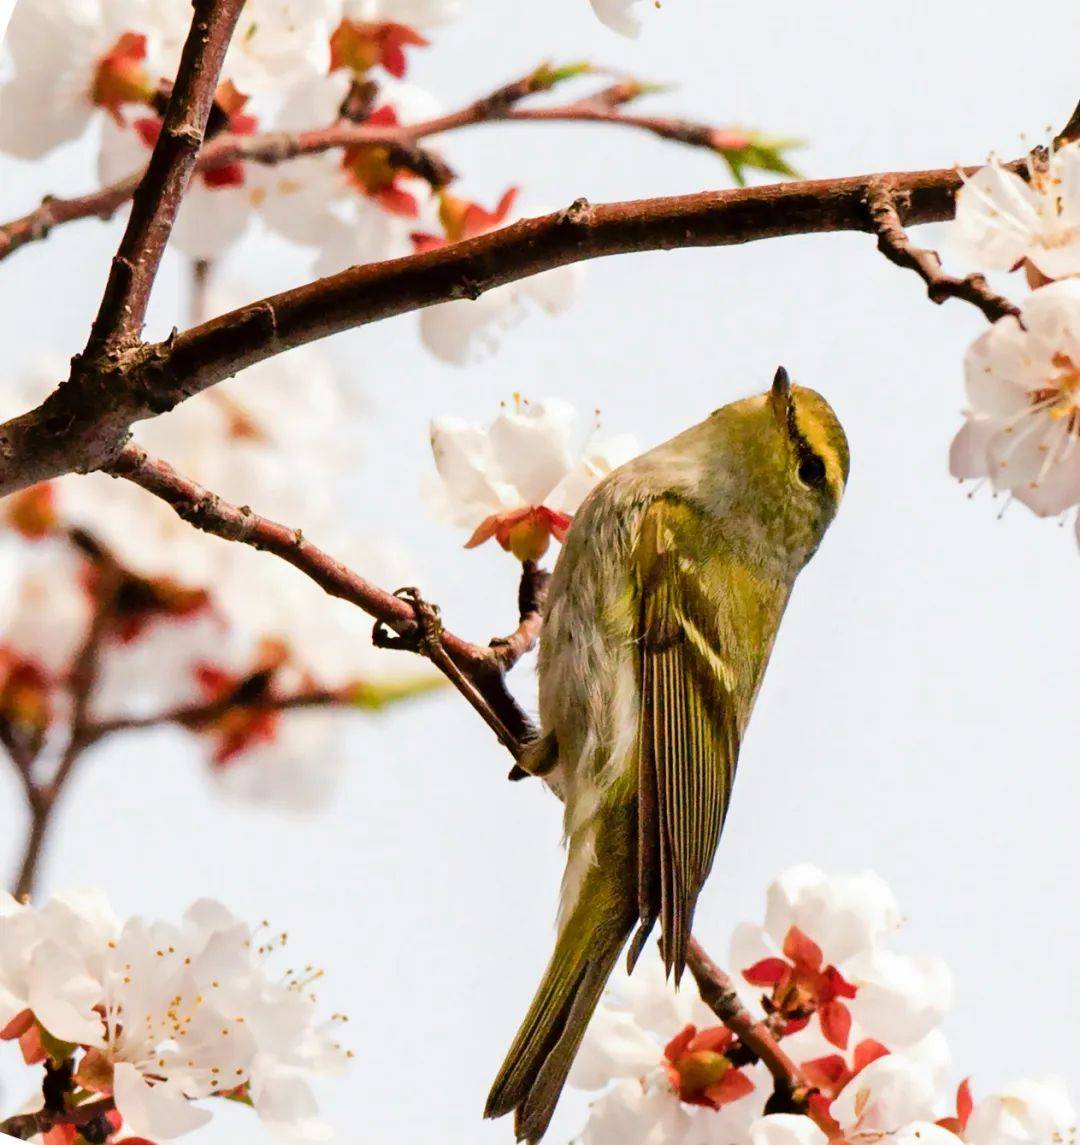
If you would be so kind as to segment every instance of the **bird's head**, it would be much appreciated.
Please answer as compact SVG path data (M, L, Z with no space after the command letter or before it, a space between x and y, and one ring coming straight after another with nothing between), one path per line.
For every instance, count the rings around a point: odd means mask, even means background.
M713 447L710 451L715 471L714 488L718 504L727 503L734 516L754 523L776 547L790 551L799 563L813 554L838 508L849 475L849 451L845 433L828 402L816 391L793 384L783 366L778 369L769 392L731 403L714 412L705 424Z

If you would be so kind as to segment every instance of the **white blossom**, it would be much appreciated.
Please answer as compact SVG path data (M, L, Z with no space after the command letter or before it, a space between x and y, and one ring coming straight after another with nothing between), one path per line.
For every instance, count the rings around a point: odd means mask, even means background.
M186 614L150 613L123 638L111 635L101 655L90 711L98 719L138 717L217 698L272 662L271 697L320 688L343 691L360 684L369 696L404 696L425 690L434 675L370 644L371 621L352 605L329 596L282 561L192 528L167 506L132 484L93 474L53 482L58 531L32 542L10 530L0 538L0 560L10 585L0 608L0 651L27 659L50 675L55 727L67 695L60 685L87 630L93 604L87 588L87 564L67 542L64 527L84 528L133 575L206 601ZM249 504L273 519L302 523L314 541L378 580L404 584L416 571L402 555L364 542L340 524L341 481L357 452L356 405L336 373L315 352L305 349L261 364L137 428L135 437L153 454L168 458L180 471L237 504ZM273 807L309 811L326 803L343 766L342 705L301 711L263 712L255 706L194 730L189 742L215 764L210 770L223 793ZM10 394L12 413L37 401L57 371L47 370Z
M607 1089L591 1104L588 1120L580 1138L581 1145L720 1145L744 1139L751 1123L760 1115L770 1089L764 1067L758 1066L737 1070L716 1060L715 1051L707 1059L715 1064L717 1077L708 1079L699 1060L692 1089L680 1093L679 1067L693 1057L696 1045L688 1035L715 1040L714 1050L726 1045L731 1036L692 988L678 991L666 979L659 959L652 950L642 958L632 975L619 974L611 981L589 1025L568 1079L572 1086L590 1090ZM684 1044L674 1041L682 1033Z
M1047 278L1054 279L1080 274L1080 141L1059 147L1051 156L1046 169L1031 163L1027 181L995 160L967 180L957 195L953 241L958 251L988 269L1009 269L1026 259Z
M90 615L90 604L86 593L79 581L81 563L67 546L47 545L43 548L8 537L2 542L6 552L18 554L17 563L12 570L15 575L7 582L12 606L7 611L7 620L0 633L0 644L40 665L52 674L59 674L66 670L80 642Z
M966 1129L966 1137L970 1145L1051 1145L1071 1145L1077 1137L1077 1116L1064 1081L1060 1077L1052 1076L1040 1079L1023 1079L1006 1086L1003 1090L978 1101L973 1110Z
M253 216L254 192L250 185L218 185L208 182L203 175L195 174L180 207L170 238L175 247L193 259L211 259L220 255L243 236ZM150 157L152 138L129 127L121 127L110 120L103 124L98 166L99 178L104 185L116 182L142 169ZM150 119L143 122L156 125L156 120Z
M335 150L318 155L304 156L278 166L250 167L253 196L268 227L295 243L315 248L315 272L325 276L355 264L386 259L410 251L409 236L431 211L431 191L425 181L409 176L400 176L402 189L416 202L417 218L387 209L378 195L365 193L348 167L348 151ZM351 84L347 71L339 71L292 86L272 124L277 130L300 131L333 123ZM411 124L431 118L441 111L436 99L418 86L387 77L380 81L377 110L392 114L399 124Z
M936 1124L938 1097L933 1077L920 1063L902 1055L889 1055L872 1062L849 1082L830 1106L829 1114L838 1123L844 1140L850 1142L882 1143L890 1142L894 1145L958 1145L959 1138L949 1130ZM750 1145L826 1145L828 1137L807 1115L771 1114L758 1120L749 1130Z
M573 263L488 290L475 299L460 299L425 308L420 315L420 329L422 342L437 358L455 365L465 365L491 356L498 350L505 334L537 310L554 317L566 311L575 301L580 292L584 274L581 264ZM471 238L509 224L525 215L543 213L515 208L516 192L507 192L496 211L473 210L464 216L466 226L450 236L455 240ZM458 210L466 204L455 201ZM444 193L444 203L450 198Z
M843 964L844 975L857 989L856 997L850 1001L850 1008L858 1028L891 1047L906 1046L919 1041L936 1028L953 1004L953 977L943 959L930 956L912 956L876 947L855 956Z
M330 64L329 39L341 15L341 0L247 0L242 11L222 69L222 79L231 81L243 94L252 95L283 90L305 79L325 74Z
M13 74L0 88L0 150L22 158L38 158L62 143L78 138L99 110L121 117L127 104L144 102L163 79L171 78L179 57L172 32L170 6L141 0L20 0L12 16L5 41L13 62Z
M605 25L623 36L634 38L639 35L641 28L641 20L634 10L641 0L589 0L596 15Z
M400 23L418 29L440 27L458 18L464 9L464 0L344 0L344 17L357 21L373 23L390 22Z
M964 361L968 407L965 424L951 446L950 468L956 478L989 477L995 489L1006 490L1041 516L1057 515L1080 501L1080 294L1080 280L1068 279L1034 290L1023 307L1022 324L1012 317L1002 318L972 344Z
M856 875L829 875L806 863L783 872L768 888L765 926L741 923L732 934L730 961L738 991L748 1006L757 1005L765 993L792 1016L793 1026L784 1042L798 1061L835 1060L838 1050L857 1059L866 1051L882 1045L893 1051L921 1045L933 1035L952 1002L952 975L940 958L902 954L887 946L902 918L894 894L881 878L869 870Z
M165 1141L197 1129L211 1118L210 1110L191 1103L246 1088L258 1114L285 1141L322 1141L327 1129L315 1118L306 1075L340 1068L344 1060L324 1025L316 1024L308 977L273 980L265 970L266 955L285 940L252 932L218 903L202 899L187 910L180 927L135 918L120 927L99 897L85 895L54 899L39 911L0 904L5 923L0 941L0 1016L26 1009L51 1036L83 1048L76 1072L86 1086L111 1094L129 1132Z
M101 1022L93 1007L100 1002L107 944L114 937L118 925L104 896L90 889L53 896L40 911L17 902L4 891L0 897L0 1032L25 1011L31 1011L47 1029L64 1029L78 1040L95 1037Z
M637 453L636 441L628 435L587 442L581 453L574 449L576 413L568 403L550 399L534 403L516 396L512 404L505 404L489 428L454 417L437 418L431 425L431 445L440 482L428 490L433 509L448 522L473 529L470 545L496 536L504 547L546 545L551 534L561 540L573 512L599 479Z
M854 875L828 875L811 864L800 864L787 869L767 889L765 929L777 944L782 944L790 927L797 926L821 947L825 961L837 964L858 953L865 951L900 925L901 917L899 906L892 891L876 873L867 871Z

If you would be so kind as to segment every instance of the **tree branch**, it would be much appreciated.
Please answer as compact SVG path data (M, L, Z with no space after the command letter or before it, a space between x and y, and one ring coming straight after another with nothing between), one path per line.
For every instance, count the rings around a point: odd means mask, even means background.
M161 344L144 347L93 374L77 373L50 395L41 406L0 426L0 496L69 472L104 468L117 458L135 421L152 417L245 368L294 347L346 330L449 300L480 297L485 291L553 268L594 258L659 249L734 245L786 235L875 229L866 200L873 185L883 184L896 196L898 214L905 225L952 218L961 176L955 168L791 183L598 205L579 200L566 209L432 251L356 267L249 304L197 326Z
M112 267L84 355L90 359L135 343L140 337L154 280L178 211L192 175L214 99L218 77L244 0L194 0L194 14L160 132L145 172L134 193L132 211Z
M180 517L198 529L269 552L293 565L331 595L351 602L407 640L417 640L422 634L415 605L370 583L304 538L302 532L260 516L248 508L233 505L130 444L107 470L111 475L128 479L169 504ZM432 659L475 707L473 691L478 694L508 734L512 752L535 734L531 723L506 688L499 652L472 644L448 632L440 632L439 643L448 660Z
M835 1128L829 1118L821 1116L819 1109L808 1099L817 1091L807 1081L796 1064L781 1047L777 1038L765 1022L755 1019L743 1006L729 976L708 955L697 940L692 938L689 946L687 962L703 1001L738 1038L744 1047L765 1064L773 1078L776 1090L790 1110L805 1112L831 1137Z
M960 298L976 306L991 323L1005 316L1018 316L1021 312L1011 301L991 290L983 274L972 274L960 279L944 272L937 252L915 246L905 231L898 206L898 195L885 182L872 182L868 189L867 203L878 238L878 249L894 264L914 271L926 282L929 299L939 304L950 298Z

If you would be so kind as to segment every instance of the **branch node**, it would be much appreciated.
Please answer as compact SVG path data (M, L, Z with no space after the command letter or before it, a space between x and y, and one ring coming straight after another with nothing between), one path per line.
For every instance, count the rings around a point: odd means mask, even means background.
M577 197L559 216L559 223L568 225L572 227L586 227L593 221L594 209L586 197Z

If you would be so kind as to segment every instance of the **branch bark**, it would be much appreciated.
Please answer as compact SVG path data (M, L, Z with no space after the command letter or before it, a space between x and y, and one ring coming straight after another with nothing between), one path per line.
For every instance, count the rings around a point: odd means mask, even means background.
M160 133L145 172L134 193L132 211L112 267L85 353L87 360L135 343L140 337L153 284L178 210L191 178L213 103L218 77L244 0L194 0L194 15Z
M742 1044L766 1065L778 1089L790 1099L795 1107L812 1113L806 1102L814 1088L807 1082L794 1062L781 1047L777 1038L765 1022L755 1019L742 1004L730 978L708 955L697 940L692 938L689 947L687 962L703 1001L740 1040Z
M951 218L961 177L955 168L793 183L597 205L579 199L567 209L432 251L380 263L360 266L245 305L156 345L138 348L108 369L73 375L36 409L0 426L0 496L69 472L105 468L118 457L134 422L154 416L245 368L294 347L346 330L449 300L477 298L488 290L557 267L589 259L650 250L732 245L793 234L875 230L867 202L871 188L881 184L895 196L901 222L907 225Z
M876 182L868 188L867 202L878 240L878 249L894 264L914 271L926 282L929 299L939 304L950 298L962 299L977 307L989 321L994 322L1005 316L1019 316L1020 310L1011 301L991 290L983 274L972 274L960 279L944 272L937 252L915 246L904 228L896 192L883 182Z

